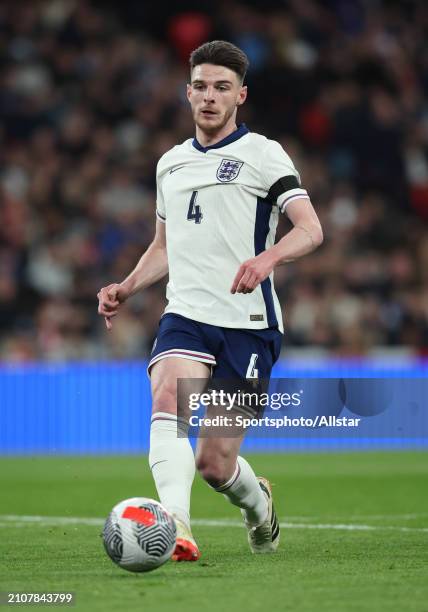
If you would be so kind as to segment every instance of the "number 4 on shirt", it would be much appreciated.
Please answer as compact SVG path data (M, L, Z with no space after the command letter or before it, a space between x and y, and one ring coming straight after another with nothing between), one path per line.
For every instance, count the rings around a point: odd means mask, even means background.
M192 221L198 224L200 224L203 217L200 206L195 204L198 192L197 191L193 191L190 201L189 206L187 217L187 220Z

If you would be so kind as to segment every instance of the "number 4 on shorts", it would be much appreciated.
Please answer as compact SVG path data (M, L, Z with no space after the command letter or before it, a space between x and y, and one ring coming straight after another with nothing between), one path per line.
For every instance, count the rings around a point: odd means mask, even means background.
M198 192L199 191L193 191L190 201L189 206L187 217L187 220L192 221L200 225L203 216L201 212L200 206L195 204Z
M257 379L258 377L258 369L255 368L256 362L258 358L258 354L254 353L251 356L247 370L246 374L246 378L249 379Z

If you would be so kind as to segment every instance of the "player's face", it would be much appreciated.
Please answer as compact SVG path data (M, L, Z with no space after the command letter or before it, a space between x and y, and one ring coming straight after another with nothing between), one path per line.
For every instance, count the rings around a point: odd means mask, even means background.
M195 67L192 72L191 83L187 87L187 96L191 106L194 121L201 130L208 134L216 133L229 125L235 125L237 107L245 101L247 93L247 88L242 86L238 76L234 71L224 67L211 64L202 64Z

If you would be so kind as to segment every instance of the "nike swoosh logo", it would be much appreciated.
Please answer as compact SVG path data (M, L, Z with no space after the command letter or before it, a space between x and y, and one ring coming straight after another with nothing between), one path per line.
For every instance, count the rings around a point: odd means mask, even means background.
M162 460L155 462L150 468L152 471L154 467L159 464L168 461L166 460Z
M181 165L183 166L180 166L173 168L170 170L170 174L174 173L175 172L180 169L184 168L185 166L186 165Z

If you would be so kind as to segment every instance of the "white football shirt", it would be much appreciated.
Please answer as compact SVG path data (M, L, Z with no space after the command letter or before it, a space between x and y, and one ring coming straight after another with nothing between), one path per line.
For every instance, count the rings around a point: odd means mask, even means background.
M172 148L160 158L157 168L157 218L166 224L166 239L169 269L166 312L179 314L196 321L229 328L260 329L277 326L283 332L280 304L273 287L273 273L251 293L231 295L230 289L238 268L245 261L274 245L279 209L283 212L288 203L297 198L308 198L307 191L301 188L299 176L290 158L278 143L258 134L249 132L244 123L237 130L213 146L204 147L194 138Z

